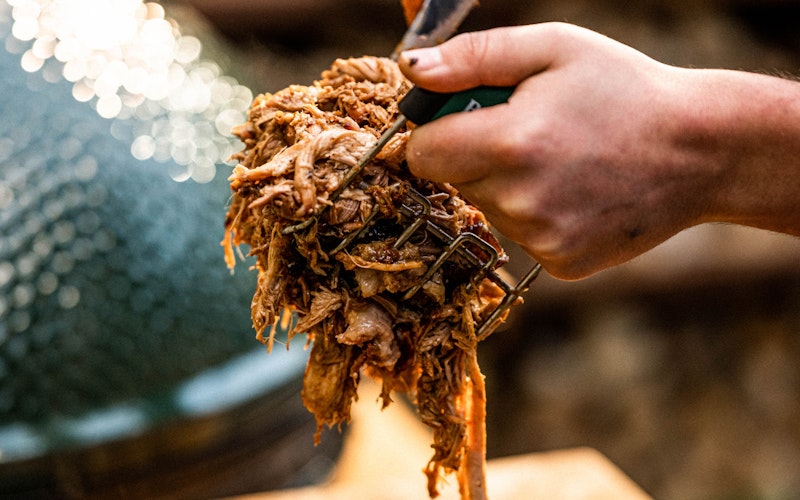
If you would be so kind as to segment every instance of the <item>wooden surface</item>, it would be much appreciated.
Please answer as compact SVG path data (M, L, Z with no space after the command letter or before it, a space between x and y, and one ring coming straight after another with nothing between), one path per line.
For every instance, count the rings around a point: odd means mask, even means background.
M398 401L381 412L377 398L379 393L376 383L363 379L359 388L360 401L353 406L353 420L348 428L342 455L329 481L319 486L241 496L236 500L307 500L316 499L335 500L364 499L399 500L428 498L425 477L422 470L430 456L431 433L417 420L411 408ZM489 497L495 500L510 499L555 499L567 500L590 499L639 500L650 497L603 455L590 448L578 448L497 459L489 462L487 479ZM439 498L446 500L459 498L455 476L449 476Z

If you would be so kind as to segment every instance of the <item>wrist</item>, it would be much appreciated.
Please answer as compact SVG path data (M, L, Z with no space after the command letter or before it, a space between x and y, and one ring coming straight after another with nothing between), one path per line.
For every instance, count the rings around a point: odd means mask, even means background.
M691 147L698 177L696 185L700 205L697 222L729 222L787 232L797 232L797 220L799 205L797 195L799 171L797 160L800 156L800 84L776 77L730 70L679 70L685 73L684 84L688 85L682 107L684 117L676 122L684 125L680 134L682 143Z

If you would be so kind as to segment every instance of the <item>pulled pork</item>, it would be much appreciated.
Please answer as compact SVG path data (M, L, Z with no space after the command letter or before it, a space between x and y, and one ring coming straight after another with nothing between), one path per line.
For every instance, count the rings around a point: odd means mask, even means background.
M422 283L422 279L447 245L422 228L400 246L397 237L416 218L400 211L412 189L423 195L432 206L427 217L452 237L468 230L494 245L503 262L505 256L482 215L450 186L413 177L405 165L405 146L409 130L401 130L346 188L342 180L398 116L397 102L411 87L392 60L366 57L337 61L311 86L294 85L276 93L257 96L250 110L248 121L233 130L246 146L232 158L238 162L229 179L233 195L226 219L225 249L228 266L234 267L233 247L245 243L257 259L258 281L252 304L252 320L259 339L271 346L282 317L290 338L304 332L311 347L302 394L305 406L315 415L318 427L314 442L319 442L322 429L347 422L360 377L366 374L382 381L382 401L388 406L393 390L411 395L422 421L434 430L433 456L426 469L429 494L436 497L441 476L456 471L464 498L479 498L485 495L484 385L477 361L476 325L486 318L504 297L501 289L487 278L471 284L471 272L457 254ZM350 235L354 240L337 251L338 244ZM408 298L404 295L416 285L420 290Z

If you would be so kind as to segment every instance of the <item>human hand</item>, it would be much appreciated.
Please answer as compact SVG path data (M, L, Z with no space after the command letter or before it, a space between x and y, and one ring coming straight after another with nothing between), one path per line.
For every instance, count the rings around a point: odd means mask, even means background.
M407 161L416 176L453 183L466 198L481 208L499 231L516 242L558 279L578 279L637 256L691 225L714 220L741 222L748 216L739 183L745 169L757 165L745 144L765 138L768 132L753 133L748 120L738 120L740 103L757 98L752 78L766 78L773 87L775 78L720 71L683 69L664 65L631 48L596 33L571 25L551 23L463 34L435 48L408 51L400 56L400 67L415 84L433 91L450 92L480 86L517 86L508 104L447 116L414 130L408 143ZM741 131L729 123L743 123Z

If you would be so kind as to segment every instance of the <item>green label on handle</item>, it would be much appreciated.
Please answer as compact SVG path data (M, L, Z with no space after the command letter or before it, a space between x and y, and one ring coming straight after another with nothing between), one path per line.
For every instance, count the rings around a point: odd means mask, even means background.
M439 110L432 118L434 120L446 115L459 112L467 112L482 108L507 102L514 90L514 87L480 87L452 94L450 98Z
M401 113L414 123L420 125L448 114L466 111L471 111L484 107L505 103L514 91L514 87L480 87L456 93L437 93L414 86L398 104Z

